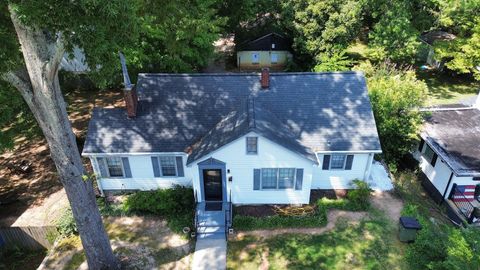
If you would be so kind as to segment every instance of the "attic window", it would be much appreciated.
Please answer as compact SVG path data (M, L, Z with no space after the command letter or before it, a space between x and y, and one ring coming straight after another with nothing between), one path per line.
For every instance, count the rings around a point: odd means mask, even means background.
M246 150L247 154L252 154L254 155L258 153L258 138L256 137L246 137Z
M275 49L275 43L272 43L271 47L273 48L271 49Z

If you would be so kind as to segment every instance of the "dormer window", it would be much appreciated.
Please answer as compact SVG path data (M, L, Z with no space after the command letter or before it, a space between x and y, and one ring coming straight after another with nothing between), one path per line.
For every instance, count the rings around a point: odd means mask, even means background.
M247 154L249 154L256 155L258 152L258 138L256 137L246 137L246 150Z

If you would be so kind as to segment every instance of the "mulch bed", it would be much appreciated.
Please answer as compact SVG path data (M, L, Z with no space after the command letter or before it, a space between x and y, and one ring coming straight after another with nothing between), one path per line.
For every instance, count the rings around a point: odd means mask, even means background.
M235 206L234 211L235 215L246 216L261 217L265 217L277 215L274 208L281 208L292 207L289 205L245 205L241 206ZM346 190L323 190L315 189L311 190L310 201L310 205L314 206L318 199L325 197L329 199L336 199L345 197L347 192Z

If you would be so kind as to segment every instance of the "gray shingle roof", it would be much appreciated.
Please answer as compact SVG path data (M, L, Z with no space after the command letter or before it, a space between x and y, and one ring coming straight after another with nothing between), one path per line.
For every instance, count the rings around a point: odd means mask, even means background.
M222 120L200 140L197 144L193 146L193 150L189 156L187 163L190 163L203 157L225 145L252 131L309 159L316 162L316 158L315 153L308 148L302 145L292 134L292 130L267 110L252 97L250 97Z
M337 73L270 73L270 87L267 91L260 88L260 74L139 74L137 85L139 97L139 110L135 119L127 119L124 109L116 109L96 108L92 115L84 148L84 154L93 153L162 152L192 152L199 142L227 116L232 116L250 95L259 105L256 111L266 111L263 121L275 121L282 124L296 143L311 152L320 151L377 151L381 149L363 74L356 72L341 72ZM281 143L295 152L299 150L290 145L280 132L276 132Z
M474 108L468 109L463 109L459 109L439 111L433 111L426 120L423 131L421 135L436 151L443 160L454 170L456 175L463 176L480 176L480 110Z

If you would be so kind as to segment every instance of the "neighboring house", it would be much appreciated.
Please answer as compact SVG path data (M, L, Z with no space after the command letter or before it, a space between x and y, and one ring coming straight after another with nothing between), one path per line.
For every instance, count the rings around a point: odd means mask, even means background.
M440 41L449 41L453 40L457 37L450 33L438 30L426 32L420 36L420 40L424 43L425 47L423 55L424 55L424 60L428 66L441 70L443 69L444 62L440 60L435 57L434 48L434 43Z
M469 107L460 105L452 108L437 108L430 112L423 129L418 150L415 154L420 163L420 168L428 179L426 187L437 202L447 201L450 205L455 206L468 222L469 217L471 222L478 220L473 216L475 207L480 207L479 199L480 191L480 95L475 105Z
M236 204L305 204L309 202L311 189L348 189L352 179L369 179L374 154L382 152L368 94L364 74L357 72L319 73L270 73L266 69L259 74L139 74L137 84L132 86L125 72L125 96L126 108L94 108L82 155L90 158L101 191L148 190L170 187L175 184L192 185L197 201L230 201Z
M82 49L79 48L75 46L72 53L65 53L61 61L60 65L60 69L63 70L74 73L85 73L89 71L89 67L86 63L85 55Z
M288 39L277 33L271 33L250 41L244 42L236 47L237 55L237 66L241 69L259 69L267 67L279 70L285 68L287 61L291 60L292 56L291 52L291 43Z

